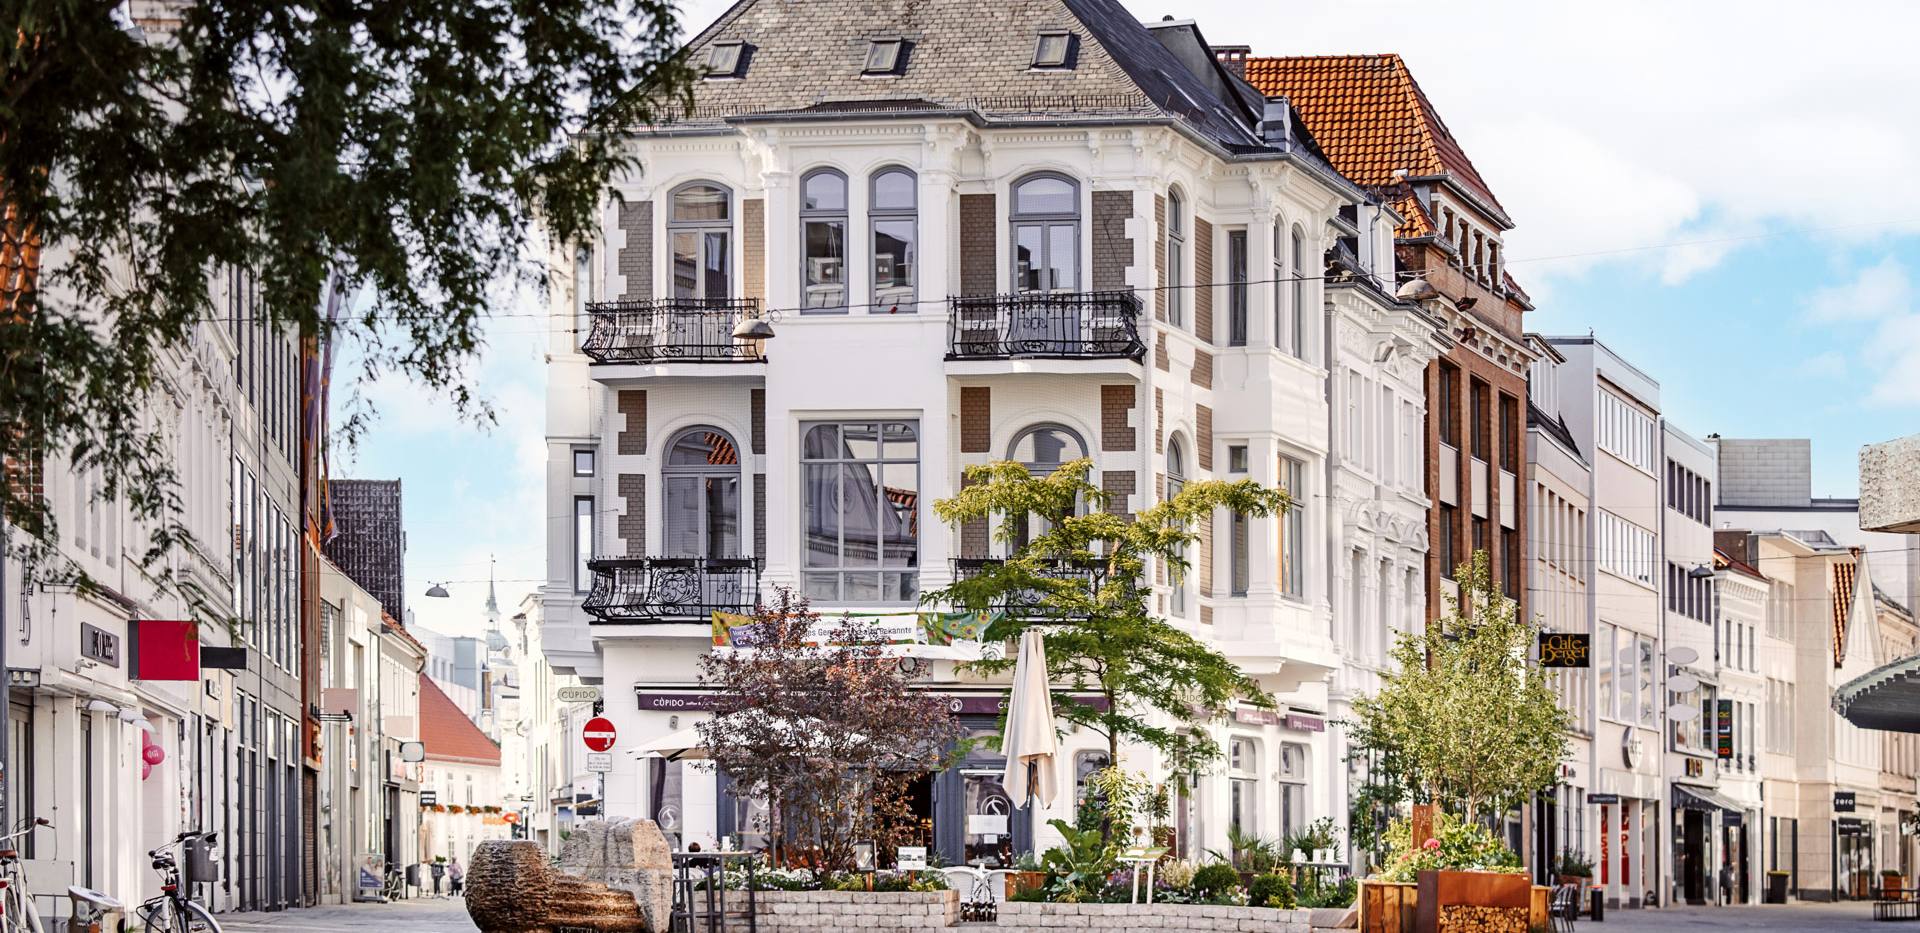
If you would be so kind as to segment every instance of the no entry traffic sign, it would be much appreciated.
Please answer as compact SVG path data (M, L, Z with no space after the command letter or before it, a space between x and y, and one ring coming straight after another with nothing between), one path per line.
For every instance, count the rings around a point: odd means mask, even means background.
M587 748L594 752L607 752L614 746L616 738L616 727L610 720L604 717L594 717L585 723L582 730L583 741Z

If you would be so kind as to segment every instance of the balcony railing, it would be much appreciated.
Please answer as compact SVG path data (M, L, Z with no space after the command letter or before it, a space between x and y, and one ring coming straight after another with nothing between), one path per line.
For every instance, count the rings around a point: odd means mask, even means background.
M625 557L591 559L587 566L593 576L590 590L581 607L601 623L699 622L709 620L712 612L753 613L759 596L759 562L753 558Z
M1142 303L1133 291L1117 290L1076 293L1037 293L950 298L949 360L981 360L1026 358L1061 359L1142 359L1145 349L1138 326Z
M1042 573L1047 579L1076 582L1090 593L1103 584L1106 576L1106 565L1098 562L1081 562L1055 561ZM1044 618L1058 616L1059 612L1044 605L1044 593L1038 590L1010 592L1000 608L1019 618ZM1002 565L1004 561L998 558L953 558L951 562L955 581L975 579Z
M708 299L672 298L646 301L621 301L588 303L590 326L580 351L598 363L713 362L752 362L764 359L758 341L735 340L733 330L740 321L759 317L758 299Z

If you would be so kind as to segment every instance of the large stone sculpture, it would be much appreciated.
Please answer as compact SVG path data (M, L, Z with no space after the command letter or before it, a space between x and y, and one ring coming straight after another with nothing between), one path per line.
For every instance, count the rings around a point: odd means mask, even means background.
M560 928L581 928L607 933L656 933L670 928L672 860L664 837L652 820L597 821L578 822L561 852L558 867L550 866L542 848L532 841L488 841L475 848L466 876L468 912L481 933L551 933Z

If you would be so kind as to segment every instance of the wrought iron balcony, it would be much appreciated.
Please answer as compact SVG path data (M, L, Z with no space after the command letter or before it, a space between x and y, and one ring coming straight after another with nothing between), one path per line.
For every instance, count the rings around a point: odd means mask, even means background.
M1039 359L1142 359L1146 348L1139 333L1138 321L1143 304L1130 289L1076 293L1036 293L950 298L948 360Z
M736 340L732 333L738 322L760 316L758 299L709 299L671 298L645 301L596 302L586 305L591 324L580 349L597 363L717 362L755 362L764 358L758 341Z
M1055 561L1042 574L1048 579L1075 582L1089 591L1101 586L1106 576L1106 565L1098 562L1081 562ZM1018 618L1049 618L1059 615L1057 611L1044 606L1044 594L1037 589L1009 593L1001 609ZM1005 563L1001 558L952 558L951 563L955 581L975 579Z
M588 563L593 583L581 607L600 623L704 622L716 611L746 614L754 611L759 597L759 561L754 558L621 557L592 559Z

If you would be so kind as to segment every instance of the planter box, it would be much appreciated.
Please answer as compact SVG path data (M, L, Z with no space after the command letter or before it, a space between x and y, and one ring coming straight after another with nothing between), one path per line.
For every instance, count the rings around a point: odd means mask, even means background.
M1356 901L1360 913L1359 928L1362 933L1413 933L1417 895L1417 884L1361 880Z
M1533 920L1534 889L1526 875L1489 872L1465 872L1437 871L1420 873L1417 884L1414 933L1529 933Z
M1000 905L997 925L1000 930L1055 930L1066 926L1096 930L1144 930L1153 931L1206 929L1247 931L1251 933L1307 933L1314 911L1304 909L1284 910L1251 907L1168 904L1066 904L1035 902L1009 902Z
M931 930L945 930L958 921L959 891L926 892L759 891L754 894L756 927L763 933L815 933L820 930L856 928L894 933L920 933Z

